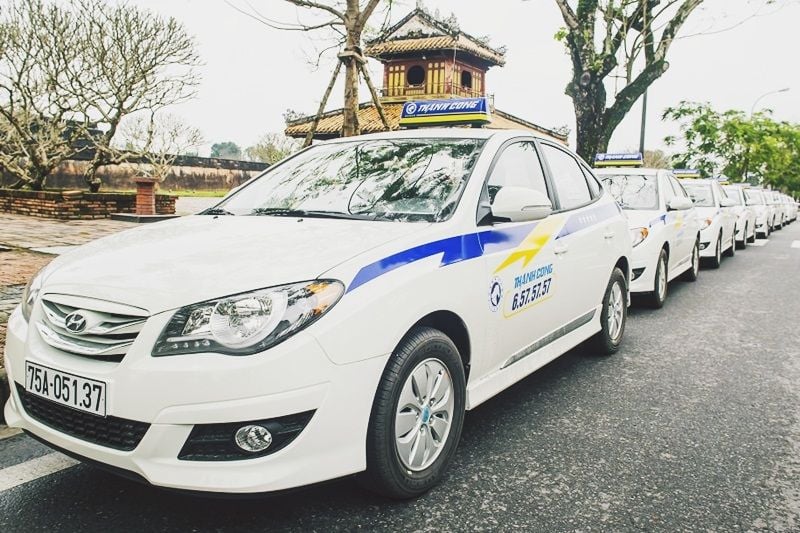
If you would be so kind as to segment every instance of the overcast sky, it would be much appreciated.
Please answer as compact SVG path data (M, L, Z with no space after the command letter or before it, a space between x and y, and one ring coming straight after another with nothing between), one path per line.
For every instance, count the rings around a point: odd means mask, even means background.
M208 143L200 152L206 154L210 143L231 140L243 147L253 144L263 133L283 131L283 114L288 108L305 113L314 113L329 78L334 59L330 57L316 69L308 62L316 45L304 33L275 31L241 14L221 0L133 0L129 2L181 20L197 40L204 63L199 97L173 110L202 131ZM659 120L663 109L682 100L709 101L719 109L738 108L749 112L756 99L766 92L791 86L792 91L765 97L758 106L773 109L777 119L800 122L800 71L796 55L800 49L800 1L781 0L784 8L762 7L767 0L707 0L684 27L683 35L704 34L677 40L669 52L670 70L650 88L647 139L647 148L663 148L663 137L676 133L676 125ZM474 35L489 35L494 46L507 45L507 66L491 68L487 80L487 91L494 94L497 107L546 127L567 126L574 130L572 101L563 93L571 68L562 44L552 38L563 22L553 0L425 0L425 6L446 16L454 12L463 30ZM615 134L609 149L624 150L638 147L641 108L637 105ZM296 20L296 9L282 0L249 0L251 4L273 19ZM397 20L416 6L413 0L395 0L392 19ZM329 101L329 109L342 105L342 89L339 85ZM375 81L381 80L381 64L369 60ZM231 0L245 9L248 0ZM368 91L362 90L362 101L368 99Z

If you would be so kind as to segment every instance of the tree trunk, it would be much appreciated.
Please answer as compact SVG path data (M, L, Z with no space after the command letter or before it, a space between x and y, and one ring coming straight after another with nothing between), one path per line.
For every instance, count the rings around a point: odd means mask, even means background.
M345 75L344 104L342 134L343 138L360 134L360 127L358 119L359 91L359 69L356 58L352 56L345 59Z
M604 119L604 115L606 108L606 91L602 80L593 81L588 73L572 81L567 88L566 93L572 98L575 110L576 120L576 152L587 162L591 163L597 153L605 152L610 139Z

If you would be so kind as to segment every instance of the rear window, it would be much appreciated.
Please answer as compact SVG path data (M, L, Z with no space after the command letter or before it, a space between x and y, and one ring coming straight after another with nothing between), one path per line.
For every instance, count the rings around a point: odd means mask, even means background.
M659 206L658 189L656 176L649 176L634 174L621 174L619 175L604 175L600 176L606 188L614 197L623 209L642 210L656 210Z

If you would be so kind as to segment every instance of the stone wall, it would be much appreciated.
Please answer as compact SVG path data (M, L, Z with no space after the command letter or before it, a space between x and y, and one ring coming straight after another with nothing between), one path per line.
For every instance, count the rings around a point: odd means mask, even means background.
M37 217L70 220L107 218L113 213L135 213L136 193L89 193L78 191L35 191L0 189L0 212L4 213L28 215ZM156 213L166 215L175 213L176 196L165 194L156 194Z
M187 156L181 156L176 161L171 172L159 187L161 191L180 190L229 190L260 174L269 165L262 163ZM138 161L100 168L99 173L103 183L102 188L116 190L135 190L133 179L146 173L148 164ZM69 160L60 165L46 181L45 187L49 189L87 189L82 173L89 162L81 160ZM16 181L12 176L3 174L0 170L0 188L9 186Z

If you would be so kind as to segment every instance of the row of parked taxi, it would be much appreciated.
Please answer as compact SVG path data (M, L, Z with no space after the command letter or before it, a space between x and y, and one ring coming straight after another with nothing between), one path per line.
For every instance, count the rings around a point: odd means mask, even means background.
M764 238L797 219L798 205L792 198L778 191L713 179L700 179L698 171L639 168L642 163L640 154L598 154L595 173L627 214L630 225L633 253L631 293L643 295L652 307L661 307L666 299L669 281L680 276L692 282L697 279L701 258L713 268L719 268L724 255L733 256L738 248L744 248L758 237Z
M279 491L354 474L370 489L398 499L418 496L442 480L460 439L465 413L586 340L598 356L616 353L624 338L630 292L646 293L657 307L666 299L668 281L680 275L696 280L702 255L717 266L723 254L796 218L796 209L774 192L701 180L678 180L671 171L612 167L597 172L560 142L526 132L470 128L396 131L334 140L311 146L274 165L202 213L125 231L60 256L32 279L8 324L5 357L12 394L4 410L7 422L69 454L151 484L190 491L236 493ZM481 98L404 104L403 118L434 108L440 122L486 124L489 120L489 103Z

